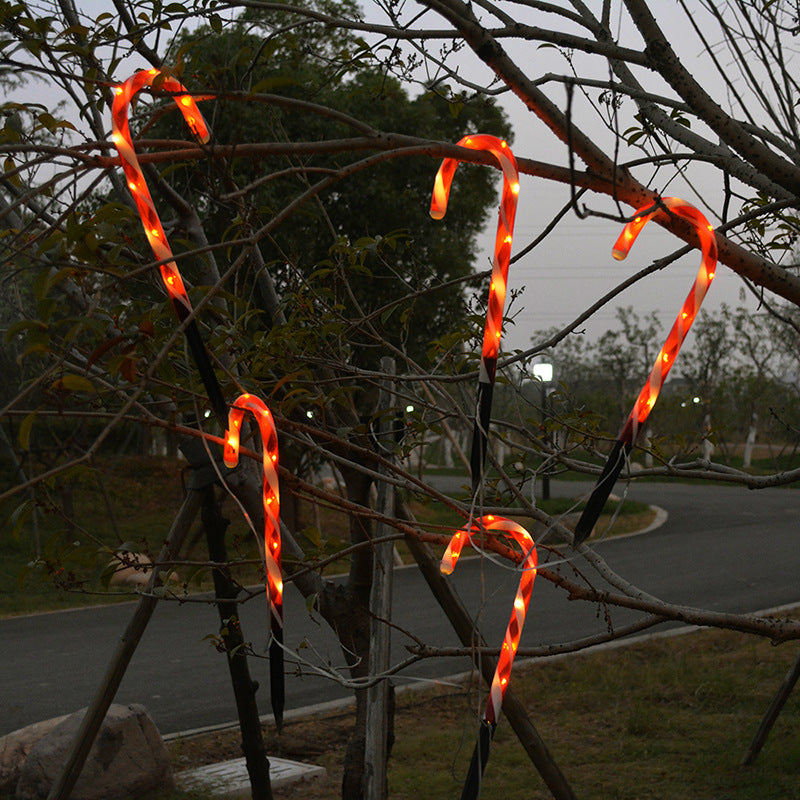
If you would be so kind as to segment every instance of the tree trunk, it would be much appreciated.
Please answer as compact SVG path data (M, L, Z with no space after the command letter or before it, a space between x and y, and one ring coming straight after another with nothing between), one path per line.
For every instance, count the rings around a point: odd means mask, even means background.
M743 467L748 468L751 466L752 454L757 432L756 424L757 420L757 413L752 413L751 422L745 446L743 458Z
M223 642L235 697L242 739L242 747L250 780L253 800L272 800L269 768L255 696L259 684L250 677L236 599L240 588L231 578L229 568L217 566L212 572L221 626L221 638ZM214 485L203 488L202 520L205 527L210 559L220 564L228 561L224 537L229 521L222 516L218 505Z
M651 428L648 426L645 431L645 436L642 444L646 449L644 460L644 464L645 468L649 469L653 467L653 455L650 449L651 447L653 433Z
M704 415L703 422L702 458L709 460L712 458L714 450L714 446L708 437L711 431L711 422L710 411L707 410Z

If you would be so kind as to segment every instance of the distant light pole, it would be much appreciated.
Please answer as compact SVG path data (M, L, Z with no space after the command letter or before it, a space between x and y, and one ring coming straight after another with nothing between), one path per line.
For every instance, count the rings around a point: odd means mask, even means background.
M548 394L548 387L553 379L553 364L546 361L539 361L533 365L533 375L540 381L541 389L541 404L542 422L545 433L545 441L549 442L549 435L546 427L547 415L547 411L546 407ZM550 500L550 481L548 472L545 470L542 475L542 500Z

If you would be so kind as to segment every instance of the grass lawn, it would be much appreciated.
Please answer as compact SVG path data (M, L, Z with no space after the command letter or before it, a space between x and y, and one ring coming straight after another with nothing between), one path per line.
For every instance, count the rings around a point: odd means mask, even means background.
M79 477L73 491L74 513L71 526L67 525L56 498L40 507L39 532L41 558L37 566L29 569L36 555L30 518L16 534L7 518L24 498L12 498L0 508L0 615L18 614L133 599L137 596L129 590L104 588L100 578L114 551L121 548L156 556L183 498L183 479L180 463L174 459L158 458L122 457L110 470L110 462L99 463L97 471L87 471ZM232 522L227 538L230 556L253 557L255 540L233 508L225 509ZM204 538L200 538L192 554L201 559L206 559ZM192 578L185 572L181 578ZM190 538L197 538L196 530ZM58 572L60 562L64 568Z
M173 459L125 457L113 464L106 462L80 476L73 490L74 515L69 528L56 500L40 507L39 526L41 557L35 568L30 567L36 556L30 520L15 533L8 519L22 499L12 498L0 510L0 616L135 599L134 591L102 585L101 574L117 548L156 556L184 496L181 463ZM300 504L303 523L323 531L324 537L302 543L313 557L326 557L348 540L348 516L334 509L321 507L318 516L308 504ZM223 511L231 521L226 538L231 559L258 559L256 540L231 501ZM444 535L465 524L461 517L441 504L414 502L412 508L425 529ZM654 514L643 504L626 501L611 530L614 535L642 528L652 520ZM208 569L176 569L180 581L172 586L179 591L211 590L212 586ZM199 561L206 560L205 541L201 531L193 531L188 556ZM574 502L563 497L539 503L548 512L559 517L571 509ZM252 564L236 570L235 577L244 584L261 583L260 569ZM601 533L609 527L616 506L612 501L596 527ZM347 569L344 561L326 567L326 574ZM401 540L397 546L403 560L411 561Z
M625 648L514 667L512 683L579 798L586 800L686 800L800 800L800 693L790 699L755 767L741 768L738 762L772 696L798 651L796 645L775 646L737 634L714 631L641 643ZM475 685L447 686L399 694L394 748L389 775L391 800L434 800L457 797L474 744L478 717L486 695ZM94 553L126 541L157 550L181 498L181 475L175 462L158 459L122 464L105 480L117 527L112 524L98 483L87 478L76 503L76 526L71 535ZM275 796L320 800L338 797L342 759L353 715L346 710L320 718L288 722L279 738L270 724L264 727L270 754L323 764L331 775L327 785L295 787ZM17 574L31 558L29 537L14 538L5 528L0 535L0 614L98 601L96 595L59 592L48 582L31 577L19 584ZM533 800L550 796L505 721L501 720L485 777L483 798ZM176 770L240 756L236 732L225 732L171 744ZM417 510L428 525L447 530L458 522L446 508L422 503ZM253 536L239 520L227 536L232 555L252 556ZM42 542L52 539L51 548L61 547L63 520L53 511L42 516ZM149 800L200 800L201 794L161 793ZM320 518L325 529L342 523L327 512ZM556 515L564 512L557 499L548 510Z
M512 684L579 799L586 800L787 800L800 797L800 693L788 702L755 766L744 768L738 764L773 694L796 655L796 645L777 647L730 632L702 631L678 637L654 639L627 647L514 667ZM458 797L475 741L476 717L486 697L472 685L402 693L398 697L395 743L388 773L391 800L451 800ZM328 783L277 791L276 799L328 800L337 797L351 711L345 710L320 717L287 723L279 738L270 724L264 728L270 754L324 765L329 771ZM487 800L541 800L551 797L505 720L501 719L484 779L483 796ZM240 756L237 732L224 732L171 744L176 770ZM200 797L177 793L174 798Z

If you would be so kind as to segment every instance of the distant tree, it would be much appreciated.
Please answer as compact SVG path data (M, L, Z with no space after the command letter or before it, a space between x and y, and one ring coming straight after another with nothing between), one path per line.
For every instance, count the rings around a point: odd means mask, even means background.
M616 310L617 319L621 328L607 330L598 340L595 351L599 370L613 384L613 395L616 399L620 423L629 412L633 401L650 369L660 346L658 336L661 326L656 314L652 312L645 318L641 318L631 305Z
M367 333L359 323L350 325L351 358L355 364L377 366L376 335L419 362L434 341L460 327L466 313L465 294L478 259L477 240L499 187L491 170L465 166L457 174L451 209L443 224L432 221L428 212L432 187L429 165L423 160L390 160L350 175L284 222L259 244L261 257L273 276L279 293L287 297L285 313L293 313L287 291L304 284L319 295L319 301L346 321L372 314ZM478 96L452 97L445 86L412 95L372 55L361 40L329 25L309 24L298 15L294 26L280 14L251 10L219 33L204 25L179 37L173 48L183 73L218 99L204 104L217 144L239 146L258 141L313 142L351 138L356 132L388 130L417 138L455 141L470 132L479 131L511 139L511 130L494 101ZM257 158L241 157L234 151L225 166L224 187L210 190L222 165L216 162L210 175L194 170L179 170L166 177L183 196L196 200L208 235L235 245L253 229L254 221L283 207L297 192L331 170L344 168L351 156L325 152ZM182 120L173 115L154 126L151 135L180 138ZM349 4L326 3L325 13L343 15L354 12ZM358 278L349 282L341 271L356 268ZM269 96L299 101L296 105L271 102ZM319 113L307 111L311 103Z

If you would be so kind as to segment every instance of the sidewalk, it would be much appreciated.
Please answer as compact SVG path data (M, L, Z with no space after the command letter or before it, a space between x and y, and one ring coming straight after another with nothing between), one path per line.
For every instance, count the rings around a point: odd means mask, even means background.
M176 785L183 790L199 790L214 798L251 798L251 787L244 757L232 760L175 773ZM327 774L324 767L277 758L270 757L270 779L273 790L298 782L324 779Z

